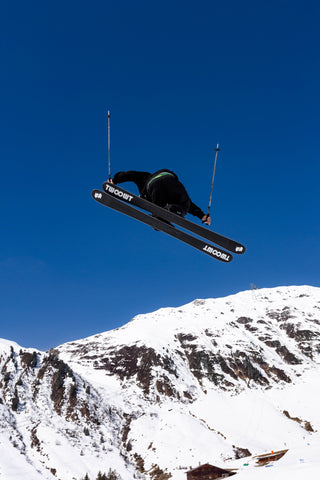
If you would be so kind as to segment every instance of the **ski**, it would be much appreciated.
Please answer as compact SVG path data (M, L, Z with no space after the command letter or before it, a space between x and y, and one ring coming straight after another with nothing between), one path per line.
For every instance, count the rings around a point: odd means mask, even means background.
M165 222L147 213L145 213L127 204L116 197L114 197L100 190L94 189L92 192L93 199L102 204L112 209L129 216L137 220L150 226L155 229L163 232L195 248L220 261L227 263L231 262L233 258L231 254L192 235L178 229L172 225Z
M196 224L178 215L152 203L145 199L128 192L117 185L114 185L108 182L103 182L103 188L106 193L125 202L147 211L158 217L176 224L177 225L188 230L193 233L230 251L237 254L243 254L245 251L245 247L241 244L227 237L207 229L205 227Z

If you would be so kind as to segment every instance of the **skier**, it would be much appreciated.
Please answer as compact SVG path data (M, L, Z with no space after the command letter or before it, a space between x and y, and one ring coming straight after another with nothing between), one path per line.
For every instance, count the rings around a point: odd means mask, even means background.
M109 182L115 184L126 182L133 182L137 185L141 197L146 199L157 205L177 214L183 217L189 213L201 219L203 223L210 225L211 221L210 216L205 214L199 207L192 202L185 188L174 172L166 169L162 169L152 174L148 172L134 171L121 171L116 173L113 178L109 178Z

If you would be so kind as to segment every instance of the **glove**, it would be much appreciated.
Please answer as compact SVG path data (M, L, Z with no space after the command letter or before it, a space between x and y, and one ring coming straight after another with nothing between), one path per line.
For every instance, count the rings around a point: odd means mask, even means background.
M202 223L206 223L204 224L210 225L211 223L211 217L207 214L203 216L202 219Z

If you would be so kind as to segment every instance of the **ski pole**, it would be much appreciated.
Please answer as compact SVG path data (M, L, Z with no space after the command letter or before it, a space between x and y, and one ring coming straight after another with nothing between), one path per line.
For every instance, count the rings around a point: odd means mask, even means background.
M111 177L111 169L110 152L110 112L108 109L108 117L107 115L108 121L108 178L110 181Z
M217 144L217 146L215 149L216 154L215 155L215 159L213 173L211 187L210 196L209 200L208 211L207 216L209 217L210 216L210 212L211 206L213 189L215 174L217 160L218 152L220 151L219 146L219 144Z

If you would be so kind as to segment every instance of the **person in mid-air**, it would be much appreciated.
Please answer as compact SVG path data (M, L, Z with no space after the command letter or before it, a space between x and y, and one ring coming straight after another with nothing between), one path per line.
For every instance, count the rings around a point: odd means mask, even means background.
M197 217L205 224L210 225L211 221L210 216L205 214L199 207L192 202L184 186L179 180L177 175L173 172L166 169L162 169L152 174L148 172L134 171L121 171L116 173L112 179L110 177L109 182L116 184L126 182L133 182L137 185L141 197L146 199L154 203L159 206L164 208L183 217L188 213Z

